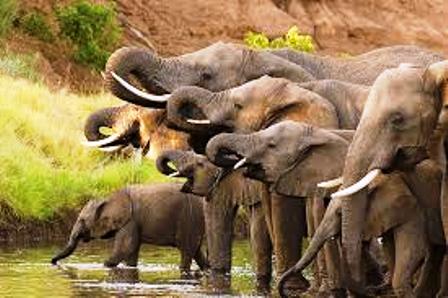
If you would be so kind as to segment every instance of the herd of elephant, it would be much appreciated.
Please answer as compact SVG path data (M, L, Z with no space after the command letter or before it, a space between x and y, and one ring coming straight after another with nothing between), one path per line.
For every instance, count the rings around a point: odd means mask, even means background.
M123 260L129 265L136 265L140 243L148 242L164 245L176 245L181 251L181 271L186 275L193 258L207 274L207 279L218 287L230 277L233 224L238 207L247 208L249 217L250 237L257 290L270 291L273 256L281 296L293 296L305 291L321 297L374 296L389 290L399 297L444 297L448 295L448 197L446 171L448 113L448 61L440 54L414 46L390 46L348 58L325 57L285 49L257 51L238 45L219 42L196 52L164 59L145 49L121 48L108 59L104 76L108 89L128 104L102 109L90 115L85 125L86 146L113 153L130 146L155 159L158 170L168 176L186 178L186 182L147 186L131 186L114 193L109 200L89 202L81 212L66 248L53 259L53 263L73 252L78 241L115 236L114 254L105 264L113 267ZM314 278L311 283L303 276L302 271L311 264ZM100 127L111 127L115 133L107 136L101 133ZM206 239L207 255L201 251L202 238ZM302 252L303 242L308 236L310 245Z

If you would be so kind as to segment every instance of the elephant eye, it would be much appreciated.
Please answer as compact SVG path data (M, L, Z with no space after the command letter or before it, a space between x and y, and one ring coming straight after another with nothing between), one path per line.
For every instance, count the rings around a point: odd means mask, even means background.
M207 81L211 80L212 78L212 74L210 72L206 71L204 72L203 72L201 76L202 80Z
M236 110L240 110L244 108L243 107L242 104L238 103L235 103L234 106Z
M393 113L395 114L391 115L390 122L394 128L399 129L403 128L403 126L405 123L405 117L400 113Z
M269 142L268 145L269 148L275 148L276 146L277 145L273 142Z

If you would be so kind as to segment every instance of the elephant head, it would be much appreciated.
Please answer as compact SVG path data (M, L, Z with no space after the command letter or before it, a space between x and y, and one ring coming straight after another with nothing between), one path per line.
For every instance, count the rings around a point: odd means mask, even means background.
M427 151L430 138L436 126L443 102L442 97L448 75L448 60L432 64L427 69L405 65L384 71L376 80L370 91L360 122L348 151L343 172L343 189L331 196L336 197L348 197L343 200L342 213L342 240L345 257L352 277L357 282L362 281L360 264L361 236L367 202L367 196L366 186L381 172L389 172L395 170L410 170L427 156Z
M105 79L108 87L114 95L129 102L147 107L162 108L166 105L167 96L162 96L169 93L182 86L198 86L213 91L219 91L238 86L246 82L260 77L264 75L270 75L276 77L284 77L299 82L308 81L314 79L304 68L266 51L255 51L239 45L219 42L195 52L176 57L163 58L148 50L136 48L122 48L113 53L106 64ZM147 92L136 88L129 83L132 76Z
M50 261L55 264L60 260L69 256L74 252L80 240L87 242L93 239L107 239L115 236L118 231L131 220L132 214L132 202L125 190L121 190L111 195L110 199L104 200L91 200L82 209L73 227L66 247Z
M324 127L338 127L338 121L335 109L326 99L311 91L302 88L286 79L264 76L236 88L216 93L197 87L186 87L176 90L171 97L167 105L168 112L167 116L169 125L192 134L205 134L209 136L222 132L251 132L259 130L277 122L287 119L297 121L302 121Z
M101 109L91 114L86 121L84 131L87 141L83 143L89 147L93 147L108 152L116 152L130 145L136 148L141 148L144 155L154 159L158 156L161 151L172 149L184 149L188 148L188 140L186 134L170 129L166 125L166 112L162 110L156 110L143 108L133 105L128 104L121 106ZM106 127L110 129L115 133L109 136L102 133L101 128Z
M342 137L335 131L330 131L302 123L291 121L283 121L268 128L251 134L221 134L211 139L207 146L207 157L218 166L246 167L244 175L267 183L271 186L271 190L286 196L306 197L315 192L318 183L323 180L328 180L335 176L340 176L344 163L344 159L349 143L351 131L341 131Z
M181 189L182 192L191 193L201 196L208 196L219 181L220 178L224 171L210 163L205 156L197 154L192 151L172 150L163 152L157 159L156 164L158 170L162 173L171 177L179 177L186 178L187 180Z

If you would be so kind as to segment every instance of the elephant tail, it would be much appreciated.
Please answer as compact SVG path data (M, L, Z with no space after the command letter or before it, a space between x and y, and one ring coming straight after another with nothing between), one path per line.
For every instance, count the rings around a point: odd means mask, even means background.
M339 204L333 200L326 212L322 221L316 230L315 234L312 238L309 246L304 253L300 260L292 267L282 274L279 281L278 286L278 290L281 297L286 297L288 296L285 290L285 283L292 275L296 274L301 271L309 265L314 259L319 251L323 246L327 240L339 234L341 230L341 217L339 212L340 208Z

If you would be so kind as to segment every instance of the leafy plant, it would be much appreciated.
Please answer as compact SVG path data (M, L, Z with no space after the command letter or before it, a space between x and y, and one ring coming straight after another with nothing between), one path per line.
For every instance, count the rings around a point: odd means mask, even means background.
M17 0L1 0L0 3L0 37L6 34L13 24L13 22L16 18L17 12Z
M6 50L0 50L0 74L7 75L16 78L24 78L35 82L39 81L39 77L36 70L37 59L36 55L28 54L24 54L14 53L10 51Z
M24 31L30 35L34 36L44 41L50 42L54 40L54 36L52 32L50 27L41 13L36 12L32 12L24 16L21 22L21 26Z
M118 42L121 37L122 31L118 23L116 13L113 4L93 4L86 0L79 0L70 5L56 10L56 15L60 29L60 34L71 41L77 48L74 57L77 62L88 65L99 71L103 69L111 50Z
M314 46L313 39L310 35L301 34L297 26L292 26L288 31L283 37L279 37L271 40L263 33L248 32L244 39L245 44L252 48L257 49L269 49L290 48L294 50L305 52L312 52L315 50Z

